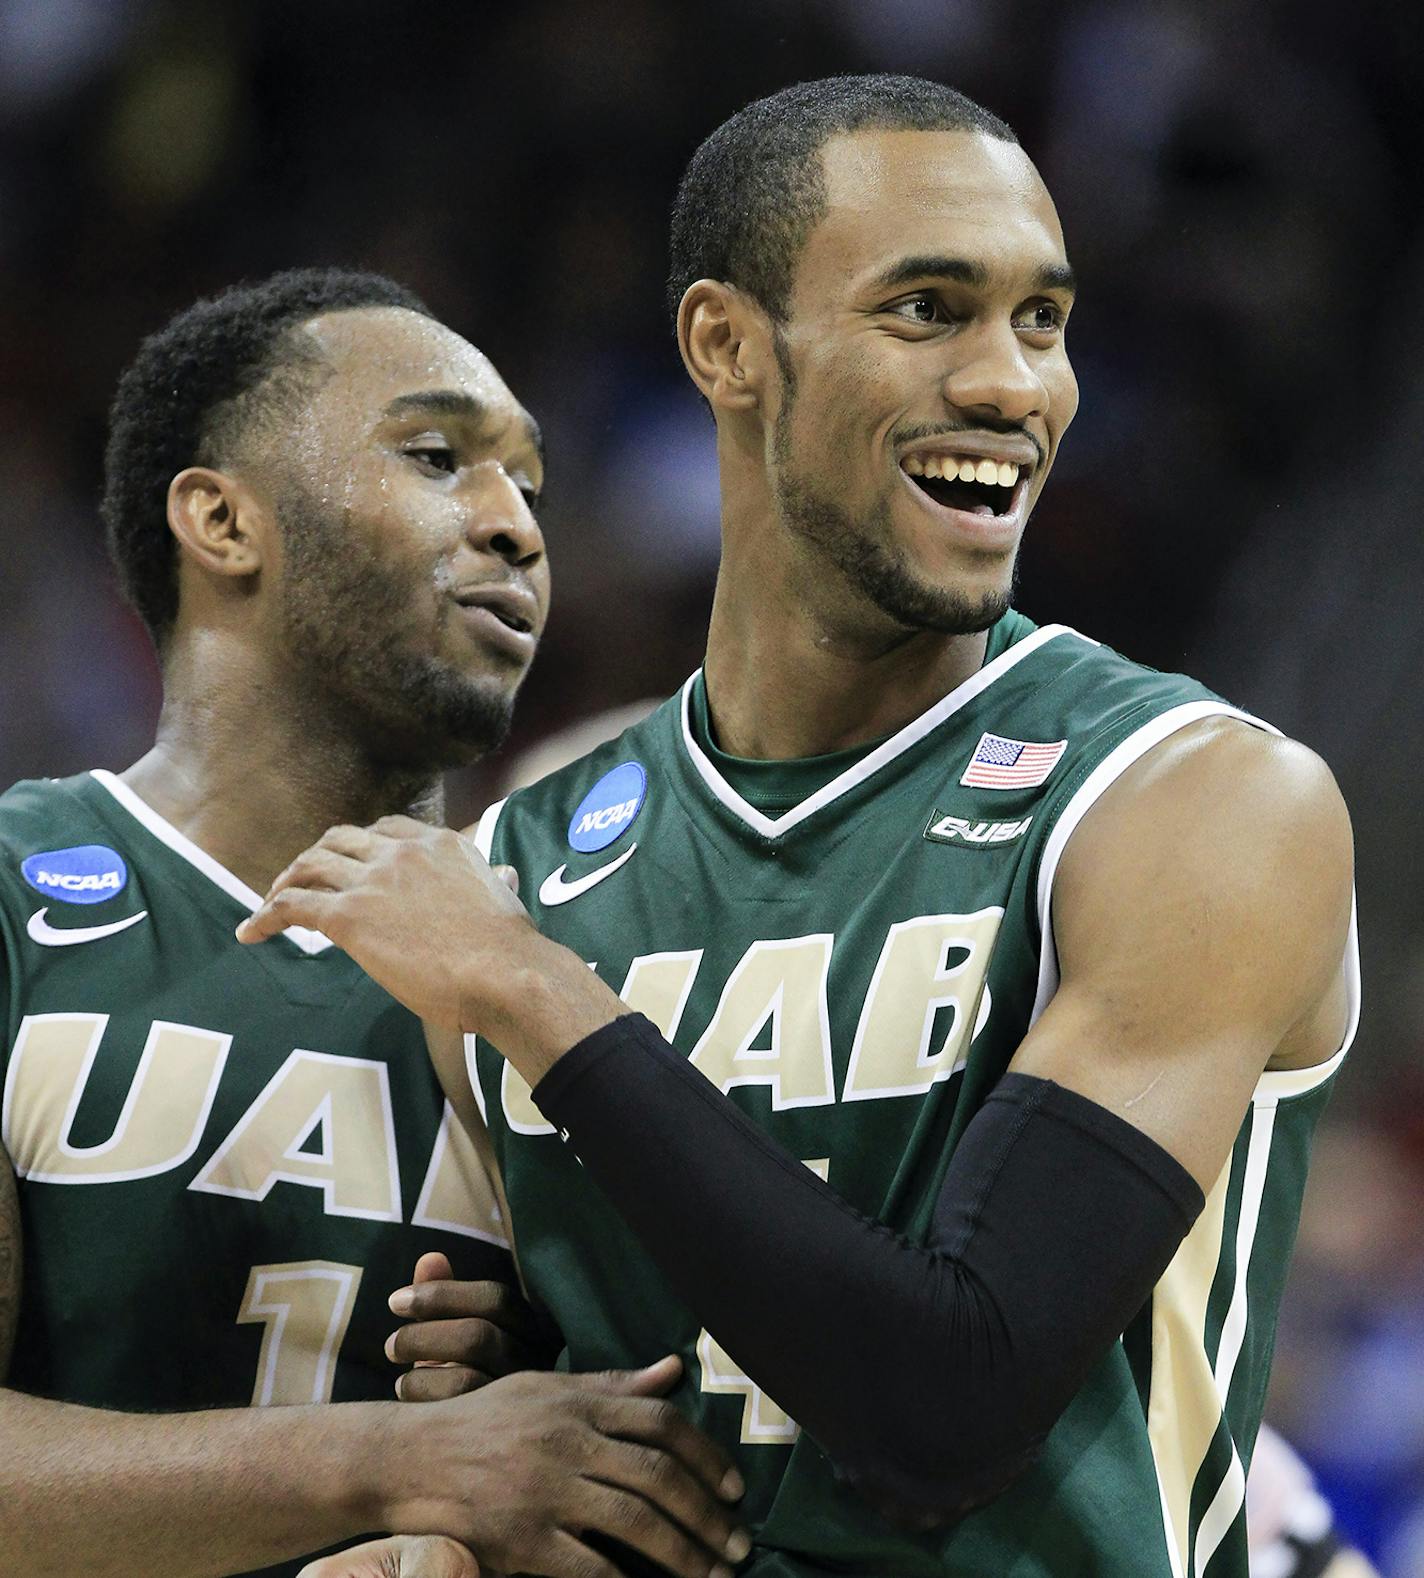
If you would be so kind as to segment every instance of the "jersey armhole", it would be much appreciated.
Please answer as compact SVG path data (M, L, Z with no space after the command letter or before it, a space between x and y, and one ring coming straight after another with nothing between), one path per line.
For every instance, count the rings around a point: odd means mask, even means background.
M1113 783L1151 748L1188 725L1210 717L1234 718L1279 737L1281 731L1258 717L1219 701L1203 700L1175 706L1149 720L1122 740L1088 775L1064 806L1044 847L1037 880L1037 909L1040 931L1040 955L1037 991L1029 1025L1036 1024L1058 988L1060 978L1052 924L1052 898L1055 875L1071 836L1091 808ZM1331 1058L1306 1068L1263 1072L1253 1095L1254 1100L1278 1101L1310 1093L1336 1074L1354 1039L1359 1024L1361 988L1356 910L1354 892L1344 960L1348 999L1347 1028L1341 1047Z

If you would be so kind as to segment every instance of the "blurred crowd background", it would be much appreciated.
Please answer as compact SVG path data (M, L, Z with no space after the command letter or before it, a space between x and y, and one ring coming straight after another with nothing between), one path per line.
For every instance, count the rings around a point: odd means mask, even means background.
M667 206L680 169L701 137L742 103L793 80L845 71L902 70L954 82L1013 123L1055 192L1083 289L1070 337L1083 408L1029 533L1019 603L1033 617L1067 621L1153 666L1186 669L1320 750L1340 777L1356 819L1366 976L1365 1022L1320 1143L1279 1348L1269 1414L1308 1458L1347 1526L1393 1578L1424 1574L1424 720L1417 696L1424 602L1424 37L1412 8L1380 0L1195 0L727 0L696 6L645 0L284 0L0 0L0 781L125 764L144 750L157 712L157 675L142 630L115 596L95 510L108 399L140 337L200 294L288 265L351 262L395 274L489 353L547 431L551 474L543 520L557 572L552 632L525 693L513 751L599 709L670 691L698 661L717 554L717 496L710 424L685 382L661 308ZM498 763L452 784L453 811L467 817L493 792Z

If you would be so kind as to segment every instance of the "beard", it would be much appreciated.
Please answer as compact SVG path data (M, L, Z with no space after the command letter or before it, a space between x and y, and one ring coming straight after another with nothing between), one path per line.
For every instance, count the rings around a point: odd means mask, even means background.
M424 588L416 574L395 570L339 513L297 488L287 488L280 509L285 561L280 612L285 653L303 693L329 714L372 762L394 770L428 773L463 765L497 749L510 731L517 681L507 671L473 675L413 645L412 608L419 606Z
M915 571L907 553L894 540L890 500L882 496L870 510L851 513L832 495L792 468L791 418L795 399L795 375L779 333L773 341L783 380L783 399L773 432L773 486L779 515L786 528L837 570L845 583L884 615L907 630L928 630L951 635L976 634L994 625L1010 607L1017 576L1016 559L1008 586L970 596L954 586L928 579Z

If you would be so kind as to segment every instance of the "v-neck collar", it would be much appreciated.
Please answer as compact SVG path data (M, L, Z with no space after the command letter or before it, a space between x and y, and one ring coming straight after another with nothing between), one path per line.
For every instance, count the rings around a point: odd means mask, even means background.
M263 903L261 896L159 814L113 773L104 769L92 769L89 776L152 835L251 914ZM333 947L331 940L318 931L292 926L280 934L307 955L316 955Z
M681 729L684 752L706 789L736 818L765 839L779 838L872 777L977 697L1027 657L1058 636L1075 633L1066 625L1054 624L1035 629L1003 651L914 720L890 736L806 798L778 817L769 817L746 800L723 775L698 742L692 721L692 690L702 670L695 671L681 691Z

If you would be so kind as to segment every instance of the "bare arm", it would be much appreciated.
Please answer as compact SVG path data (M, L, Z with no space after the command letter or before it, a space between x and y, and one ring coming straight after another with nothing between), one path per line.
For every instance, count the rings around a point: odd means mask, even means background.
M362 1431L377 1424L365 1406L317 1409L227 1410L180 1416L137 1416L82 1408L0 1388L0 1437L8 1445L0 1466L0 1570L42 1578L81 1571L95 1578L155 1569L179 1578L267 1565L366 1531L378 1500L361 1482ZM9 1372L19 1312L22 1248L15 1173L7 1155L0 1149L0 1378ZM295 1480L284 1468L298 1455L313 1471Z
M1114 1112L1171 1153L1209 1193L1228 1156L1256 1082L1267 1067L1306 1067L1327 1060L1341 1046L1347 1015L1342 964L1351 911L1352 852L1348 815L1327 768L1307 749L1232 720L1212 720L1172 736L1149 753L1105 793L1069 841L1056 882L1052 914L1061 978L1059 990L1012 1060L1011 1071L1052 1080Z
M170 1578L199 1578L274 1564L380 1526L374 1468L365 1435L379 1435L385 1405L224 1410L180 1415L133 1415L76 1406L0 1390L0 1437L8 1444L0 1474L0 1570L36 1578L84 1573L89 1578L129 1578L138 1571L162 1572Z
M30 1578L128 1578L140 1571L171 1578L207 1578L269 1565L372 1530L445 1534L469 1546L487 1566L561 1578L612 1578L615 1573L580 1542L585 1529L621 1537L683 1578L707 1578L730 1541L739 1557L748 1546L718 1494L730 1466L724 1456L656 1395L677 1377L671 1361L646 1371L595 1376L521 1374L452 1401L426 1404L358 1403L145 1416L88 1409L0 1390L0 1437L7 1445L0 1471L0 1571Z
M0 1388L0 1572L31 1578L131 1578L135 1572L163 1573L164 1578L206 1578L263 1567L375 1530L446 1534L469 1545L491 1567L554 1575L579 1571L593 1578L615 1573L581 1545L576 1530L618 1532L639 1518L638 1547L687 1578L705 1578L733 1533L733 1520L717 1493L730 1464L657 1396L677 1377L675 1365L612 1376L520 1375L469 1396L416 1409L394 1402L136 1415L72 1405ZM0 1150L0 1375L9 1369L19 1302L21 1243L14 1171Z

